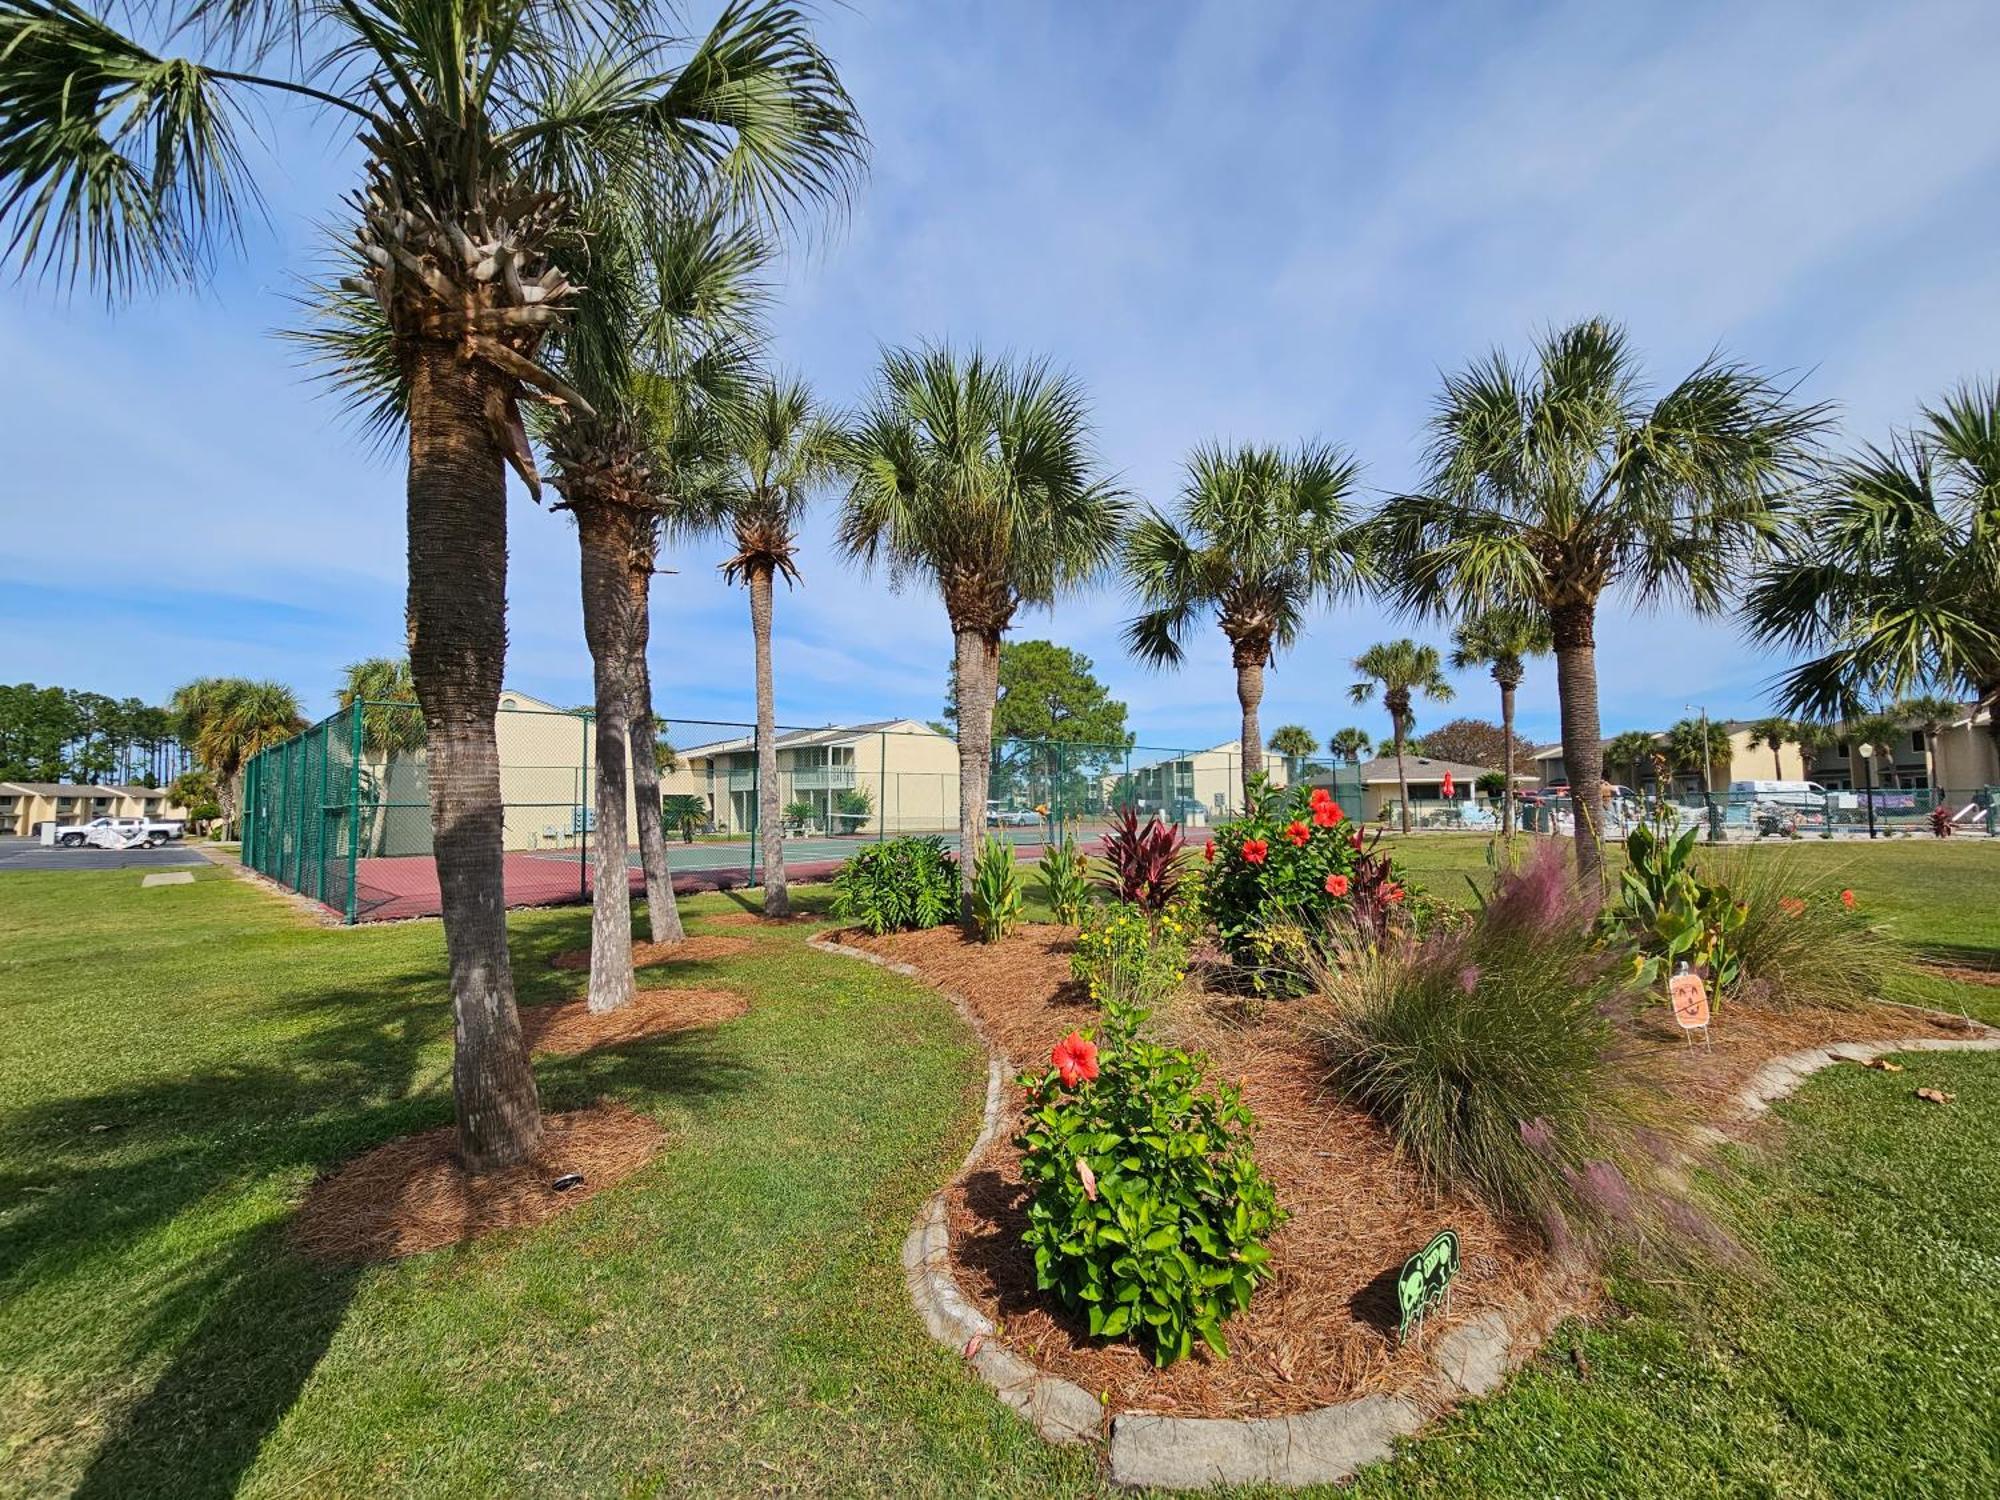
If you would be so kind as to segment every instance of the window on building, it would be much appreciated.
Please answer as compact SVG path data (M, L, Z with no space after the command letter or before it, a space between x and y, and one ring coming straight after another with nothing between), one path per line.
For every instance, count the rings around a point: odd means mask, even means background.
M1925 748L1923 732L1919 731L1913 733L1911 739L1911 748L1914 753L1922 754Z

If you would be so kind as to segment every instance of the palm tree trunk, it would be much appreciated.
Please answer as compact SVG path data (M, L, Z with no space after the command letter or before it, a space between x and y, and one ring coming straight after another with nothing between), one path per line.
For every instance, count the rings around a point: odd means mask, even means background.
M1405 752L1406 738L1404 713L1398 712L1392 715L1392 731L1398 778L1400 822L1401 832L1406 835L1412 831L1409 798L1405 769Z
M1573 808L1575 849L1580 883L1587 889L1601 892L1603 875L1600 816L1602 771L1602 754L1594 639L1594 602L1562 605L1550 612L1557 673L1563 755Z
M454 1017L453 1083L460 1159L474 1172L512 1165L532 1156L542 1140L542 1112L515 1005L505 919L502 806L495 722L505 657L506 489L502 455L493 438L488 413L500 409L503 396L495 373L461 357L454 342L424 341L411 363L408 486L408 614L412 676L425 715L434 844Z
M623 572L630 549L631 511L601 500L572 501L578 527L584 632L594 665L594 748L596 771L592 919L588 1008L592 1013L607 1013L629 1004L635 992L627 851L627 781L631 702L629 612Z
M998 638L977 627L955 627L955 677L960 778L960 835L959 858L963 917L969 922L974 860L985 831L985 815L990 767L992 720L997 696Z
M1264 691L1263 674L1266 648L1261 642L1238 642L1233 650L1241 715L1240 740L1243 811L1253 811L1251 781L1263 768L1263 746L1259 718L1259 708Z
M1503 740L1502 837L1510 839L1514 829L1514 787L1515 763L1514 724L1516 683L1502 678L1499 684L1501 692Z
M772 653L772 567L766 563L751 563L747 578L754 646L757 737L757 771L762 862L764 867L764 915L779 918L789 914L776 737Z
M686 937L673 887L664 827L657 750L658 729L653 714L648 651L650 632L650 593L656 538L652 519L639 516L635 544L627 560L628 644L631 653L628 677L635 698L628 706L627 719L634 751L632 758L634 797L651 941L656 944L676 944Z

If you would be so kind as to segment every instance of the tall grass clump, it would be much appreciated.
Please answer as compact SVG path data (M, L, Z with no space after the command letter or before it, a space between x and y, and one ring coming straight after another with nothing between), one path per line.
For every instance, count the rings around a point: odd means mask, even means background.
M1730 938L1741 968L1739 993L1770 1007L1860 1008L1879 1000L1915 1000L1913 963L1886 927L1839 880L1807 871L1803 861L1786 848L1760 848L1727 852L1715 860L1715 872L1744 910L1743 921Z
M1498 1216L1531 1227L1555 1250L1619 1240L1725 1243L1707 1220L1660 1186L1660 1167L1672 1159L1674 1134L1664 1097L1637 1076L1635 1050L1608 1017L1627 968L1601 949L1563 848L1550 842L1517 871L1500 871L1479 915L1469 926L1412 944L1389 943L1347 953L1320 973L1316 992L1303 1002L1301 1021L1322 1049L1332 1084L1381 1123L1433 1191L1473 1197Z

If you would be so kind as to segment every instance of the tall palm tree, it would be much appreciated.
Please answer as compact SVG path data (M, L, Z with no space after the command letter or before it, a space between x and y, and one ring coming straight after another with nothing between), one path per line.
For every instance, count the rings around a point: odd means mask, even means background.
M1966 709L1952 697L1936 694L1923 694L1900 700L1891 711L1901 723L1914 726L1923 736L1926 750L1927 778L1933 806L1940 805L1942 790L1939 780L1937 762L1937 739L1945 728L1966 716Z
M170 699L169 712L174 716L177 736L213 778L226 834L235 828L243 767L256 753L296 734L306 727L298 696L288 687L275 681L222 677L199 678L178 688Z
M1397 765L1401 830L1407 834L1411 827L1405 760L1408 733L1414 722L1413 695L1419 694L1435 702L1450 701L1455 691L1443 675L1441 654L1435 648L1406 638L1371 646L1352 661L1353 670L1363 678L1350 688L1350 700L1357 704L1369 702L1378 689L1391 718L1394 753Z
M341 710L360 709L362 755L374 767L368 773L373 781L374 809L367 844L371 853L381 855L386 849L392 773L395 756L415 754L425 745L426 731L407 658L369 658L349 664L336 697Z
M1454 632L1450 664L1456 671L1486 666L1501 691L1503 746L1502 836L1512 836L1514 820L1515 737L1514 728L1515 693L1525 674L1525 659L1548 654L1552 645L1548 621L1538 612L1501 607L1484 610L1461 622Z
M201 280L214 247L237 238L241 205L254 192L233 132L250 94L304 100L354 129L366 153L362 184L344 206L354 230L352 291L379 303L407 381L409 616L412 673L427 723L435 844L455 1017L454 1083L461 1158L476 1171L520 1162L540 1143L540 1107L515 1008L501 883L502 811L494 724L505 648L506 466L540 489L518 410L523 396L586 404L539 360L541 343L577 290L553 257L578 238L580 208L615 190L646 215L675 202L689 180L724 182L751 209L778 218L846 193L863 143L850 102L800 13L780 0L733 2L705 35L691 40L660 31L650 8L580 8L554 0L411 0L397 7L171 0L146 14L150 33L198 43L203 58L165 58L81 7L9 0L0 9L0 212L8 221L7 259L62 280L82 275L114 296L162 281Z
M1836 735L1835 727L1819 719L1799 718L1791 721L1790 741L1800 751L1802 775L1807 780L1813 779L1813 770L1820 752L1827 745L1834 742Z
M1269 751L1284 757L1288 780L1298 780L1300 765L1318 751L1318 741L1312 731L1300 725L1291 724L1280 727L1271 734L1268 744Z
M1344 758L1352 765L1358 766L1363 758L1369 754L1374 746L1372 740L1367 732L1357 727L1349 726L1336 731L1327 741L1328 752L1338 758Z
M780 575L796 585L797 528L814 494L836 476L842 451L840 427L819 407L805 382L790 378L761 381L725 422L733 473L722 492L736 551L721 565L726 581L744 583L748 592L755 654L759 812L764 878L763 910L767 916L784 916L790 912L784 862L782 802L777 752L772 657L773 580Z
M1855 780L1882 789L1893 772L1893 747L1903 734L1904 725L1892 712L1869 708L1842 721L1838 735L1848 748L1849 773ZM1889 751L1888 755L1875 760L1871 769L1861 769L1862 761L1870 759L1861 754L1861 745L1867 745L1876 752Z
M1258 714L1266 671L1278 651L1294 644L1311 609L1355 590L1367 577L1366 559L1358 548L1351 504L1360 469L1353 459L1330 445L1310 443L1289 451L1270 446L1200 447L1189 457L1185 482L1173 516L1150 510L1133 529L1124 551L1127 580L1143 611L1126 626L1127 645L1143 662L1162 667L1180 664L1187 639L1198 620L1211 612L1230 645L1241 717L1240 736L1244 805L1250 806L1251 782L1265 764Z
M1623 768L1629 771L1631 778L1630 786L1636 791L1643 785L1653 757L1660 748L1659 736L1651 732L1633 730L1622 732L1611 739L1604 749L1603 762L1606 769Z
M1970 692L1979 705L1993 705L1992 732L2000 738L2000 458L2000 380L1964 385L1924 412L1918 428L1836 464L1814 504L1803 510L1747 594L1743 612L1753 638L1793 650L1819 653L1781 678L1782 701L1791 711L1826 718L1857 712L1868 699L1930 690Z
M1732 754L1731 736L1725 725L1690 716L1673 724L1666 733L1666 750L1670 764L1677 770L1701 774L1704 792L1711 791L1716 780L1727 781L1727 767ZM1724 772L1720 778L1715 775L1718 767Z
M850 483L838 528L847 555L870 567L885 562L893 586L920 577L938 589L954 634L960 793L960 883L969 898L977 842L983 835L1001 637L1022 605L1047 607L1099 576L1114 560L1130 505L1123 491L1100 473L1093 453L1086 399L1079 383L1037 359L1020 365L939 345L884 353L874 392L843 446Z
M1808 477L1812 438L1825 421L1824 408L1796 404L1766 376L1713 356L1657 399L1647 395L1623 331L1598 319L1545 335L1529 368L1496 354L1447 380L1434 412L1427 490L1387 501L1373 530L1392 597L1409 612L1428 616L1507 603L1543 613L1551 625L1561 711L1563 755L1577 811L1575 833L1580 877L1594 887L1602 880L1601 831L1596 817L1602 768L1595 646L1597 611L1606 592L1622 588L1642 606L1673 599L1704 615L1719 610L1743 564L1774 532L1782 507Z
M1755 721L1749 726L1748 748L1768 748L1773 756L1774 779L1783 780L1782 751L1786 745L1793 743L1795 736L1795 727L1791 720L1782 716L1766 716Z

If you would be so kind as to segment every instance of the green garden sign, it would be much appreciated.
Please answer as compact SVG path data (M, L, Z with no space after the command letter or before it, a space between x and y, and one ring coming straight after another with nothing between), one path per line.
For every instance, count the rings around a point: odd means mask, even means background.
M1400 1318L1398 1338L1407 1342L1414 1326L1420 1337L1423 1320L1430 1310L1442 1301L1448 1310L1450 1286L1460 1264L1459 1239L1454 1230L1446 1229L1437 1234L1425 1247L1404 1261L1397 1283Z

